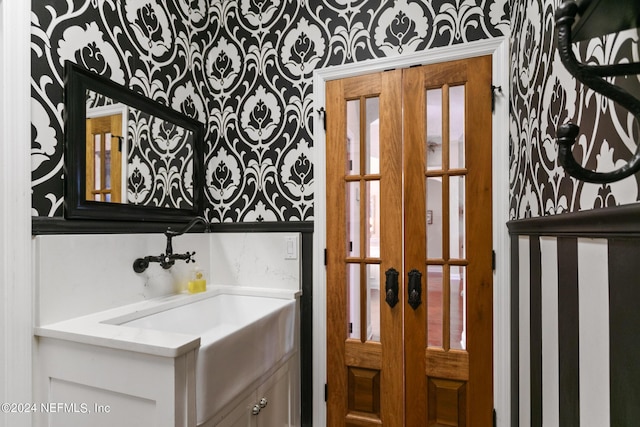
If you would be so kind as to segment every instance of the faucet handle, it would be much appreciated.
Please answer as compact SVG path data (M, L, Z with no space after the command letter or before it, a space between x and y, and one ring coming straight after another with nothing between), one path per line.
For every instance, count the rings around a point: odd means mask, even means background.
M173 230L171 227L169 227L164 231L165 236L170 237L174 237L182 234L181 232Z
M187 263L191 262L195 263L196 261L196 260L192 258L196 253L195 251L193 252L186 252L187 258L185 262Z
M149 264L149 260L146 258L139 258L134 261L133 266L133 270L137 273L141 273L145 271L148 268Z

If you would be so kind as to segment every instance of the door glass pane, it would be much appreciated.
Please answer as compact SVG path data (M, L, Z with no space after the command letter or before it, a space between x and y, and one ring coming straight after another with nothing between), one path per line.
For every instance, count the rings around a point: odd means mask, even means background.
M450 186L449 190L450 194L449 202L450 216L449 222L450 230L450 259L465 259L465 248L466 244L465 239L466 233L465 226L465 180L464 176L450 176Z
M347 264L347 338L360 339L360 264Z
M426 204L427 213L426 211L427 249L427 258L432 259L442 259L443 255L443 220L442 197L442 177L426 178L427 187Z
M449 98L450 118L449 123L450 145L449 162L452 169L465 167L465 160L464 156L465 146L465 134L464 130L465 116L465 86L454 86L449 88Z
M94 190L101 190L101 161L102 151L101 134L95 134L94 137Z
M376 174L380 173L379 162L379 100L378 96L373 98L367 98L365 106L366 112L366 174Z
M356 257L360 255L360 181L348 182L346 185L346 222L347 238L346 242L347 246L346 251L348 257Z
M349 100L346 107L347 113L347 121L346 125L347 129L346 142L347 154L346 175L360 175L360 100Z
M380 342L380 264L369 264L366 266L367 282L367 308L368 306L367 319L368 326L367 329L367 339L370 341Z
M426 150L425 148L427 170L442 170L442 128L442 88L430 89L426 91Z
M443 267L440 265L428 265L427 284L427 342L429 347L442 347L443 343L443 297L442 293L443 287Z
M111 189L111 142L112 138L110 133L105 134L105 149L104 156L105 178L105 189Z
M366 234L366 257L377 258L380 256L380 181L367 181L367 201L366 205L367 213L366 217L367 221Z
M450 266L450 348L463 350L466 349L466 268L463 266Z

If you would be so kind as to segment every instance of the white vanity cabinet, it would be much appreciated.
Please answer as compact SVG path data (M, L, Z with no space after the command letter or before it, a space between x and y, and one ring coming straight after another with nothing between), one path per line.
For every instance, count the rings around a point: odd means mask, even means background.
M220 427L295 427L299 425L299 404L296 383L297 376L295 374L297 355L295 355L283 366L279 369L253 392L239 403L215 426Z
M158 356L120 349L109 348L40 336L38 340L38 364L36 378L37 401L39 405L34 412L34 425L53 427L83 427L87 426L110 427L114 426L127 427L149 426L158 427L195 427L195 361L197 345L176 357Z
M158 356L126 350L109 348L47 337L38 337L39 359L36 377L39 402L46 402L46 406L38 407L34 417L34 425L54 427L83 427L89 425L101 427L117 426L122 427L296 427L300 424L299 357L297 350L264 378L258 381L225 406L213 417L199 426L196 421L195 376L196 345L176 357Z

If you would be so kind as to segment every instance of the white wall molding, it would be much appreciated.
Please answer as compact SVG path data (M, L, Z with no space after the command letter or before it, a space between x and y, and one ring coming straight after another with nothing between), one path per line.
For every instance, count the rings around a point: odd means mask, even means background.
M1 371L0 384L0 402L17 403L32 403L32 366L33 328L32 324L33 298L31 248L31 170L30 151L31 147L30 102L30 34L31 2L20 0L0 0L0 122L0 232L2 236L0 242L0 336L2 340L0 354ZM11 414L1 413L0 425L16 427L32 425L31 414Z
M493 237L497 266L494 276L494 366L501 368L494 370L494 404L498 414L498 426L506 427L510 419L510 307L509 303L510 263L509 237L507 228L509 200L509 161L508 156L509 134L509 34L502 37L463 44L438 48L396 57L389 57L315 70L313 80L314 112L325 107L325 85L327 81L372 73L395 68L404 68L418 64L423 65L492 54L493 62L493 84L503 89L496 99L493 121ZM313 298L314 303L313 320L313 424L323 427L326 423L326 408L324 400L324 385L326 381L326 273L324 266L324 250L326 246L326 192L324 174L326 169L325 146L325 133L323 129L323 118L316 114L314 138L314 169L318 175L314 181L314 209Z
M592 239L580 238L578 242L578 281L579 285L578 296L579 318L579 371L580 421L584 420L585 425L603 427L611 427L611 405L610 374L610 349L608 344L610 340L609 294L608 255L608 243L606 239Z
M509 84L510 59L509 50L509 33L502 38L494 41L499 42L492 53L493 59L493 85L501 87L501 92L496 93L493 121L492 156L492 191L493 242L496 258L496 268L494 275L494 404L497 414L497 426L504 427L510 425L511 413L511 373L510 304L510 287L511 283L510 272L510 241L507 225L509 218L509 170L509 101L510 97Z

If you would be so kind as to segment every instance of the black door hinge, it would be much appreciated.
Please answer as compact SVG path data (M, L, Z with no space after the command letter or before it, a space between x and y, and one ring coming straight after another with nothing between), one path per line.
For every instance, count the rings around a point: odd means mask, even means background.
M328 387L326 383L325 382L324 389L324 399L326 403L328 399Z
M496 254L495 250L492 250L492 270L495 271L496 269Z
M497 413L494 407L493 412L493 427L497 427Z
M324 130L326 131L327 127L326 112L325 108L323 107L322 107L317 110L318 115L322 117Z
M493 85L491 87L491 111L494 112L495 110L495 106L496 92L502 95L502 90L501 86L497 86Z
M121 152L122 152L123 146L123 142L124 138L122 136L112 135L112 138L116 138L118 141L118 151Z
M349 333L353 333L353 323L349 323L349 328L348 326Z
M325 247L324 252L324 265L327 266L327 250Z

